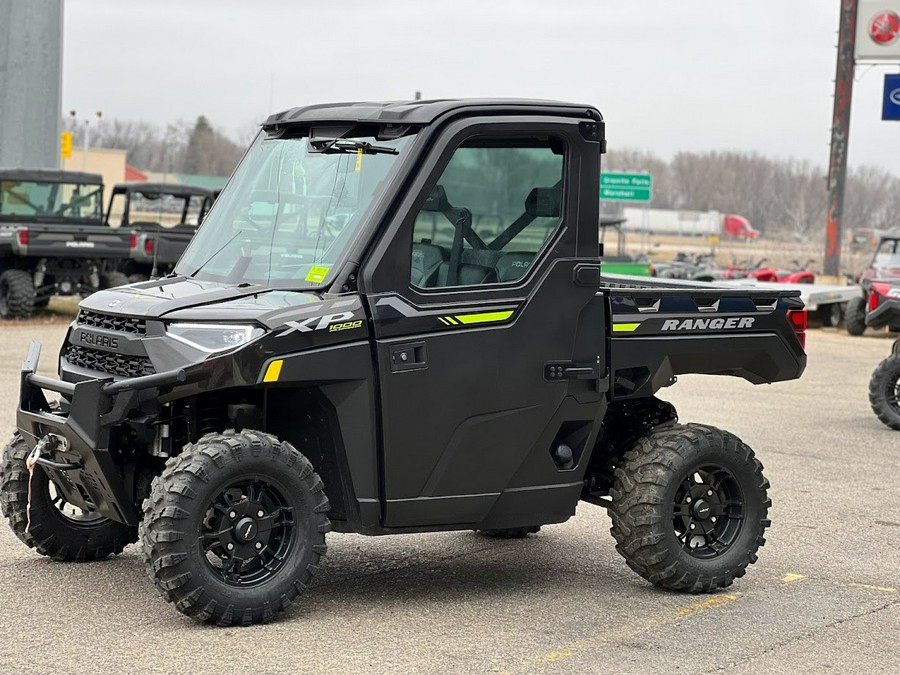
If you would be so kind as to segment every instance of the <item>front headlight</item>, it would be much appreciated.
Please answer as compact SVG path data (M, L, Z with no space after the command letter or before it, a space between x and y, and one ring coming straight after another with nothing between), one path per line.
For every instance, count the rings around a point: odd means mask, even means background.
M203 351L210 352L216 352L238 347L260 336L265 332L262 328L249 325L190 323L171 323L166 326L167 334L171 337Z

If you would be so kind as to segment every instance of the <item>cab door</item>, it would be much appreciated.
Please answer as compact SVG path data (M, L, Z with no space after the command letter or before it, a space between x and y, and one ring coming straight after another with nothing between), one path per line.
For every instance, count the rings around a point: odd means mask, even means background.
M597 222L599 144L587 141L578 121L494 119L457 122L447 127L385 234L381 251L364 267L362 280L373 319L380 387L384 526L419 527L492 523L497 526L565 520L575 507L584 471L584 449L592 442L599 422L605 370L605 310L598 295ZM575 444L571 461L561 461L553 454L564 441Z

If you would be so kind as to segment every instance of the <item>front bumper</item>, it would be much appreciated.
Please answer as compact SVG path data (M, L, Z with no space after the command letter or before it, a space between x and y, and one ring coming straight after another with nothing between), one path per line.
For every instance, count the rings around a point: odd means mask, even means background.
M189 380L185 369L114 381L112 377L86 380L74 383L36 375L41 348L40 342L32 342L21 371L20 398L17 414L17 426L25 442L33 449L40 444L40 453L35 460L48 474L68 502L78 507L96 512L110 519L132 525L137 524L138 516L134 503L132 486L126 481L122 468L115 462L110 447L110 430L124 421L139 405L139 393L151 389L163 389ZM60 393L68 400L68 411L51 407L44 394L44 390Z
M880 296L878 306L872 311L866 314L865 322L867 326L875 329L889 326L892 328L900 328L900 300L888 299Z

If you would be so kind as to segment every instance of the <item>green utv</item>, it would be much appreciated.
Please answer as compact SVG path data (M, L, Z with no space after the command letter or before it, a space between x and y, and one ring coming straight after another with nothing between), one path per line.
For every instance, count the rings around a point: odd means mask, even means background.
M758 384L798 378L804 369L805 311L796 291L716 287L688 282L619 279L602 275L598 246L599 171L606 135L601 113L588 105L518 100L443 100L309 106L272 115L169 277L95 293L82 302L59 357L59 380L37 374L40 345L33 344L23 365L16 434L5 452L2 470L2 510L21 541L56 560L103 559L139 539L148 573L163 596L189 617L228 625L267 621L307 590L324 554L328 530L374 535L472 529L494 537L521 537L572 517L580 500L608 508L618 550L637 573L660 587L696 593L728 586L756 559L768 521L767 482L751 449L733 434L708 426L678 423L675 409L654 396L683 372L734 375Z

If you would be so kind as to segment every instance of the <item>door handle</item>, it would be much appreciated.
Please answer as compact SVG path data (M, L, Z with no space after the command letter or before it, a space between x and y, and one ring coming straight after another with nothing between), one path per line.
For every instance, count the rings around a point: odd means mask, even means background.
M417 342L415 343L406 343L391 346L390 351L392 372L400 372L427 368L426 346L424 342Z

